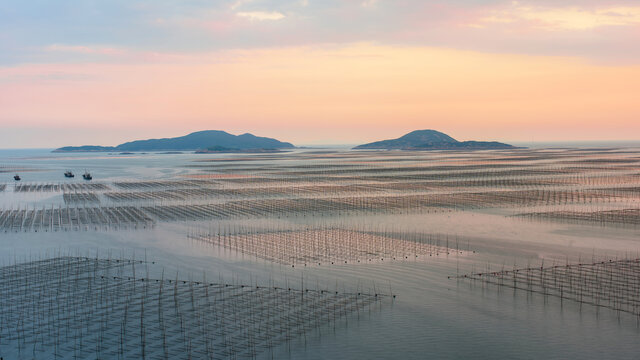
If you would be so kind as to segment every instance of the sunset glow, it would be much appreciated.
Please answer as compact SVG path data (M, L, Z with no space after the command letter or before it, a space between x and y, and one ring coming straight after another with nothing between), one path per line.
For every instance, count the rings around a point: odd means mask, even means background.
M251 132L300 144L359 143L423 128L438 129L460 139L527 141L583 140L632 140L640 133L640 54L621 50L640 38L640 8L623 3L600 6L595 1L583 6L569 1L540 3L485 1L483 5L449 5L432 2L414 2L413 12L382 1L326 5L310 1L290 3L246 1L198 11L185 5L177 14L156 14L142 5L102 9L98 3L91 5L107 23L115 22L108 10L124 11L121 27L129 32L134 19L147 15L139 34L104 33L90 26L100 37L42 35L34 44L39 28L20 33L12 30L28 26L15 21L1 25L0 106L1 142L7 147L37 147L87 143L114 144L138 138L174 136L201 129L220 129L235 133ZM322 26L345 16L361 26L339 23L334 30ZM61 33L72 25L56 22L53 33ZM390 22L367 30L384 17ZM9 10L20 11L20 5L9 5ZM433 18L433 9L438 9L442 17ZM53 130L58 135L55 141L49 136ZM615 41L603 41L616 33ZM150 30L162 32L163 36L151 34ZM169 11L169 3L158 8Z
M630 359L637 358L640 311L640 0L0 0L0 335L0 359L403 359Z

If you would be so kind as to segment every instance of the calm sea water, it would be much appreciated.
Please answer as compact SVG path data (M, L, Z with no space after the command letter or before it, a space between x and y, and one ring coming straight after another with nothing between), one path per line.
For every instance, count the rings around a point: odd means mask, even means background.
M635 316L520 291L502 289L452 278L458 274L490 268L496 270L505 266L539 264L543 259L590 258L593 254L619 256L640 251L640 230L633 228L607 228L595 226L525 222L486 212L456 212L447 214L426 214L352 217L348 221L359 224L386 224L407 230L443 234L466 239L466 245L477 253L469 256L443 256L423 261L396 261L372 264L324 266L295 269L216 249L189 241L185 236L188 231L207 224L184 222L158 224L153 230L89 231L44 233L0 233L0 261L7 264L16 260L42 257L59 252L146 257L156 262L151 271L179 272L185 276L203 276L224 281L267 284L272 283L295 285L306 282L307 286L343 290L365 288L396 294L396 298L382 303L369 311L278 347L262 357L302 359L467 359L637 359L640 352L640 326ZM95 182L129 180L178 178L195 170L183 166L204 155L188 154L55 154L45 150L0 150L0 167L17 168L25 183L83 181L80 175L86 170L92 173ZM14 195L11 190L13 171L0 173L0 182L9 185L0 195L1 208L16 208L30 204L63 204L61 194ZM66 179L61 175L68 168L76 173L76 179ZM345 222L339 218L326 218L326 222ZM306 222L310 219L272 220ZM215 157L230 157L235 155L221 154Z

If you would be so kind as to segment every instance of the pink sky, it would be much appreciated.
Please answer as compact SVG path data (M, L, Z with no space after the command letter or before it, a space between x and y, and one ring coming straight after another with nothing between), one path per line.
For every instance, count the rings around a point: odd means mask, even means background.
M437 129L461 140L535 141L618 140L640 140L640 61L622 56L599 56L596 51L585 55L516 49L475 49L460 44L457 37L465 32L506 44L516 31L533 47L554 34L565 37L572 33L576 44L607 31L625 29L627 36L640 28L640 7L591 4L587 6L537 7L511 1L468 10L463 6L451 8L445 25L425 22L425 29L412 28L413 33L396 31L394 40L302 43L289 39L281 46L248 46L201 50L156 50L111 44L68 45L56 42L42 47L43 59L0 65L0 147L51 147L88 144L115 145L132 139L179 136L196 130L217 129L237 134L247 132L298 144L354 144L398 136L416 129ZM227 22L181 19L181 23L232 36L234 31L269 23L266 36L283 36L273 24L288 20L293 14L275 11L247 11L236 11ZM404 43L397 39L420 36L442 27L451 29L450 46ZM378 1L357 3L363 10L383 6Z

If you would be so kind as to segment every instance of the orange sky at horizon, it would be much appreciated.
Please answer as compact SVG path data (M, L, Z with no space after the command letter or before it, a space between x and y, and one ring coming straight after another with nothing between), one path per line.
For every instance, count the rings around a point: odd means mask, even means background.
M293 47L213 52L203 56L160 57L155 61L124 61L120 63L22 64L0 68L0 123L8 129L39 128L42 132L33 134L26 147L94 144L113 145L134 139L179 136L196 130L217 129L237 134L246 132L292 142L296 145L342 143L353 144L396 137L415 129L436 129L461 140L534 141L635 140L640 138L640 65L609 65L572 57L497 54L428 47L395 46L357 43L337 46ZM63 129L67 135L51 139L46 130ZM100 135L87 141L80 136L90 129ZM9 131L4 131L0 141L10 145Z

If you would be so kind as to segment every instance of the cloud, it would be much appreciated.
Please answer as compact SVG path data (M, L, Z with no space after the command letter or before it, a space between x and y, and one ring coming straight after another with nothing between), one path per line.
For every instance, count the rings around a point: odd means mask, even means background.
M235 10L244 5L251 2L251 0L239 0L230 5L230 9L232 10Z
M490 10L487 15L480 18L475 22L467 25L479 27L488 24L515 24L550 30L571 30L575 31L584 30L589 30L601 27L614 26L627 27L640 25L640 7L602 7L598 8L570 7L543 7L522 5L515 1L509 7Z
M364 0L361 4L362 7L372 7L376 6L376 5L378 1L376 0Z
M76 0L59 0L34 6L31 1L9 1L0 13L0 64L41 63L76 63L96 61L136 61L139 53L152 54L148 58L163 58L159 54L170 54L170 58L190 57L227 49L250 49L289 46L317 46L363 42L405 46L431 46L489 52L537 55L576 56L614 63L640 63L640 5L637 0L523 0L516 2L509 0L404 0L397 2L374 0L222 0L218 1L128 0L87 0L80 10Z
M251 20L263 21L268 20L279 20L285 18L285 15L279 12L275 11L270 12L260 11L252 11L250 12L237 12L236 15L240 17L247 18Z
M103 55L114 56L119 56L125 54L125 50L111 47L104 47L98 46L96 47L88 46L68 45L60 44L53 44L45 47L45 51L74 53L87 54Z

